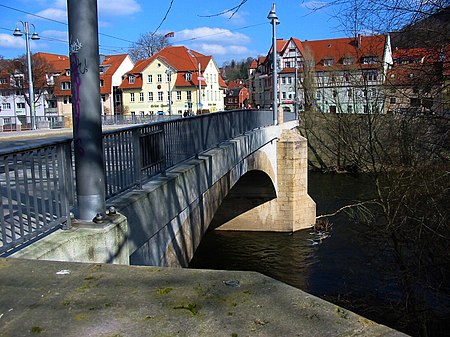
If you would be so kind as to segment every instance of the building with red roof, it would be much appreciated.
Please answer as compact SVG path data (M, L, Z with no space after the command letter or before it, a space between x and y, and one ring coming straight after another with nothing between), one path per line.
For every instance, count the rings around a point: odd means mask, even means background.
M449 111L448 76L448 61L450 58L450 52L449 48L419 48L396 49L393 53L393 66L389 71L386 80L386 104L385 111L389 113L414 114L441 114L445 111Z
M119 87L123 92L124 113L129 113L133 115L142 115L162 113L185 114L196 112L211 112L224 110L224 93L226 85L212 56L207 56L182 46L168 46L151 57L135 64L134 68L125 74Z
M100 55L100 63L99 67L100 75L100 90L102 105L102 114L109 115L121 113L122 100L122 96L121 92L118 88L122 81L122 75L132 69L134 65L128 54L120 54L118 55ZM57 55L44 53L37 53L43 57L51 64L54 71L50 78L54 85L52 93L48 100L50 106L56 110L57 115L66 117L71 119L72 113L71 88L70 67L70 61L68 56Z
M386 73L392 62L392 57L389 36L358 36L354 38L342 38L311 41L302 41L293 37L288 40L278 39L276 46L278 57L277 65L279 76L279 105L286 111L294 111L296 102L299 109L313 107L324 112L381 112L383 108L383 85ZM272 47L267 56L255 63L256 69L250 69L251 75L250 95L255 105L267 108L271 106L273 98L272 87Z

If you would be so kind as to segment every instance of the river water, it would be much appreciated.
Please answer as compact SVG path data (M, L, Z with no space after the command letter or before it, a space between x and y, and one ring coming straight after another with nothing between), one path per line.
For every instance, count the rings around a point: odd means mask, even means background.
M210 231L206 233L190 264L191 268L256 271L286 283L360 314L377 322L414 335L418 335L415 327L401 325L395 312L385 309L400 298L400 292L391 274L383 270L383 264L378 254L379 244L370 239L367 228L349 220L345 213L341 212L331 220L332 224L331 235L320 244L315 244L316 233L309 229L290 234L283 233ZM340 174L309 173L309 194L317 202L317 215L333 213L337 208L368 198L366 177ZM435 326L437 331L431 331L431 336L449 336L445 333L450 331L450 324L445 322L445 317L437 316Z

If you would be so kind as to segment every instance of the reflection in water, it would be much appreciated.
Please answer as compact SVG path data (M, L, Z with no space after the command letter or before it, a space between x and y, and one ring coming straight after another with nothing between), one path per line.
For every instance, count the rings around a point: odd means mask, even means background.
M316 233L309 229L290 234L283 233L231 232L212 231L207 233L201 243L189 267L195 268L256 271L291 285L349 309L378 322L398 329L394 313L381 308L401 297L394 277L384 270L380 258L380 248L378 243L371 239L367 227L350 222L343 213L332 218L333 226L330 237L318 244L312 244L311 240L317 239ZM331 213L342 206L369 198L364 177L359 176L341 175L310 173L310 194L317 203L317 215ZM414 334L414 329L406 329L407 333ZM436 332L435 336L442 336Z

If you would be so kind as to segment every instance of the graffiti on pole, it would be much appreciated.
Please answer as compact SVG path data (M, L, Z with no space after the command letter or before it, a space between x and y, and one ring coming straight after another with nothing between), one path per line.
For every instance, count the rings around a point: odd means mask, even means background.
M80 102L80 87L82 83L81 75L86 73L88 70L86 59L84 59L84 62L80 60L77 54L82 47L82 45L78 39L70 44L70 68L73 87L72 91L73 99L72 98L74 117L74 127L75 131L74 136L75 147L78 151L78 154L82 156L84 155L84 150L82 146L82 141L79 137L79 131L81 111Z

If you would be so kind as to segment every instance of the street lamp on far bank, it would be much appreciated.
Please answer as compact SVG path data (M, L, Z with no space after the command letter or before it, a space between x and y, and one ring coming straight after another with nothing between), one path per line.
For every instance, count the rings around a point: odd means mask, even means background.
M277 58L276 35L276 26L280 23L276 14L275 3L273 3L272 8L267 17L271 21L272 27L272 52L273 60L272 71L273 93L273 122L276 126L278 123L277 116L278 118L278 102L277 93L278 89L277 72Z
M25 36L26 50L27 66L28 78L29 100L30 110L30 114L32 125L32 129L35 130L36 128L36 119L34 95L31 59L30 44L29 40L39 40L40 38L38 34L34 31L30 37L29 23L28 22L18 21L15 29L13 35L20 38L23 34L18 25L19 22L22 24ZM35 27L32 23L33 30L35 30Z

